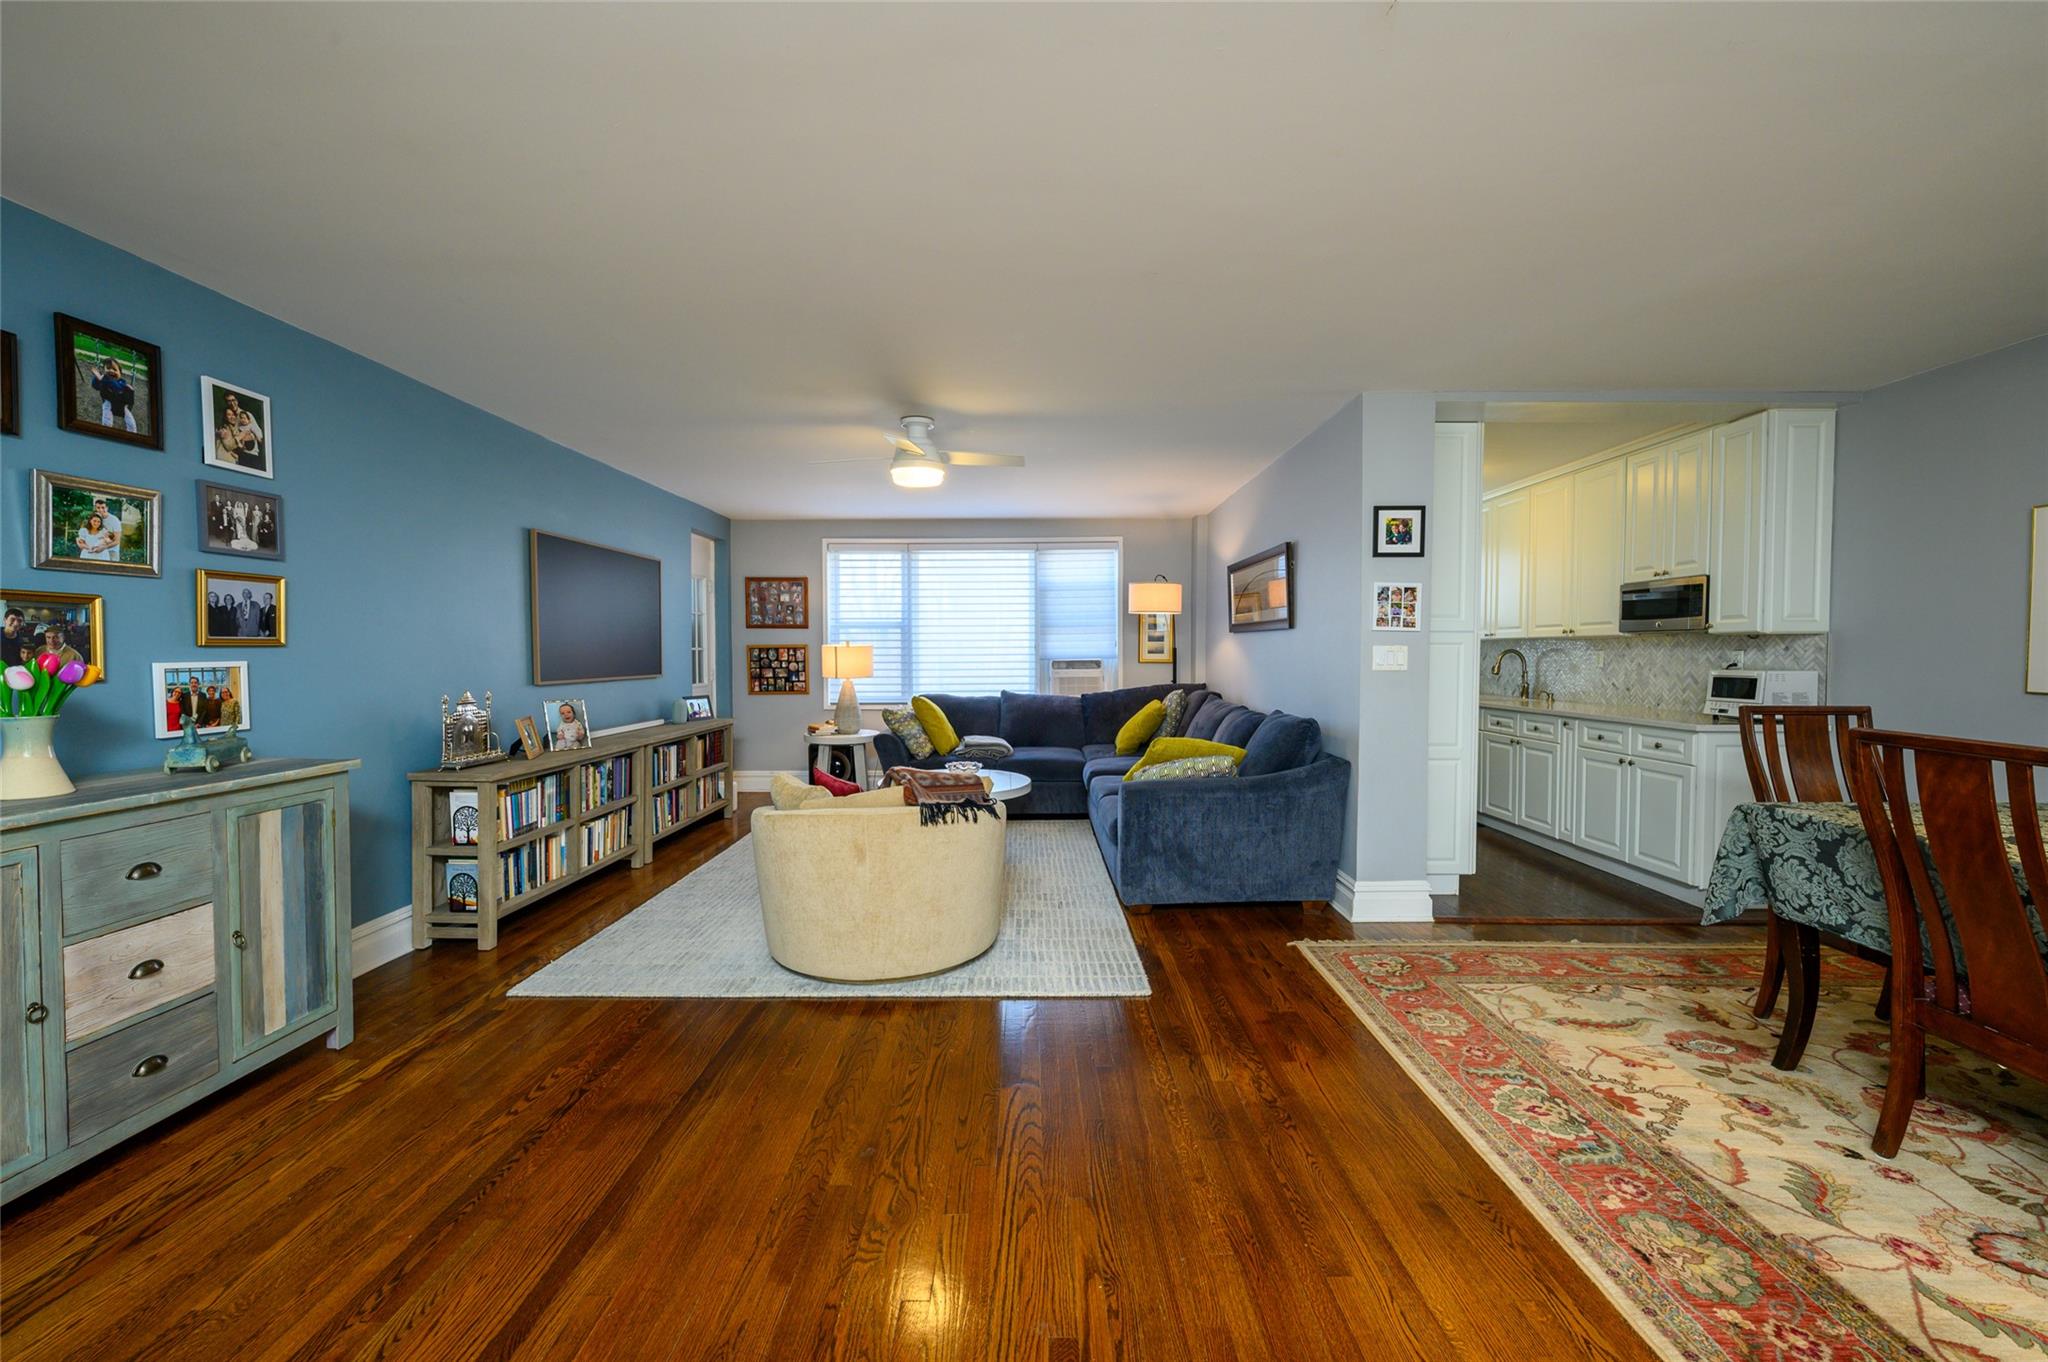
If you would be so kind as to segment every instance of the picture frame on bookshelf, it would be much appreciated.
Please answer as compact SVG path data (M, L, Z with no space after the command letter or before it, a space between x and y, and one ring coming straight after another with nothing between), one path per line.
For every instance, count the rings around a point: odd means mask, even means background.
M547 720L550 751L560 751L587 748L592 745L586 705L582 699L545 699L544 712Z
M714 718L711 697L699 696L689 696L683 698L684 717L686 722L693 722L707 720Z
M532 716L522 716L515 720L515 727L519 737L523 758L530 760L542 755L544 749L537 723Z
M478 908L478 862L473 859L450 859L444 863L444 899L448 912L476 912Z
M448 798L449 812L450 844L462 846L475 846L479 840L479 808L478 791L470 790L451 790Z

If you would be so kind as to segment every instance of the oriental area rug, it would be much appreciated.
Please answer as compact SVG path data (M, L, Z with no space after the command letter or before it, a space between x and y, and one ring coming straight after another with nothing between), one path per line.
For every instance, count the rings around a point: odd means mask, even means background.
M1369 1029L1661 1355L1674 1360L2048 1358L2048 1090L1971 1053L1928 1042L1928 1087L1897 1159L1885 1162L1868 1148L1885 1082L1888 1029L1872 1015L1882 974L1874 967L1829 953L1813 1036L1798 1070L1780 1073L1769 1062L1785 1006L1763 1022L1749 1015L1761 956L1760 946L1379 945L1357 942L1296 942Z

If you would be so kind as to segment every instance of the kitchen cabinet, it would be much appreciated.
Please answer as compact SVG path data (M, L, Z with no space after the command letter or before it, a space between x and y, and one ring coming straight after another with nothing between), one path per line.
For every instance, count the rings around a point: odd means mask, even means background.
M1561 475L1536 484L1529 489L1525 635L1531 637L1560 637L1568 632L1574 605L1572 589L1573 543L1573 478Z
M1580 847L1623 861L1628 856L1628 775L1624 754L1592 748L1582 742L1575 750L1573 842Z
M1565 634L1576 636L1614 636L1619 634L1619 596L1624 577L1625 535L1624 466L1621 460L1610 460L1572 474L1570 569L1571 573L1570 608Z
M1519 825L1536 832L1555 837L1559 827L1560 767L1558 746L1518 738L1516 779L1517 821Z
M1564 788L1557 720L1524 718L1511 732L1489 727L1481 732L1481 782L1479 810L1483 814L1551 838L1559 835Z
M1495 498L1488 507L1483 529L1486 591L1485 614L1487 636L1523 636L1526 626L1528 536L1530 521L1530 501L1527 489Z
M1627 852L1623 859L1635 867L1682 882L1691 882L1692 798L1693 776L1691 769L1674 763L1633 757L1627 758Z
M1825 632L1829 626L1835 412L1830 409L1773 409L1715 429L1712 466L1713 545L1708 624L1716 632L1787 634Z
M1706 487L1711 432L1704 430L1625 456L1625 580L1634 581L1661 577L1698 575L1707 572L1712 510Z
M1516 821L1518 805L1518 788L1515 741L1512 736L1488 732L1481 735L1481 761L1479 810L1483 814L1511 823Z

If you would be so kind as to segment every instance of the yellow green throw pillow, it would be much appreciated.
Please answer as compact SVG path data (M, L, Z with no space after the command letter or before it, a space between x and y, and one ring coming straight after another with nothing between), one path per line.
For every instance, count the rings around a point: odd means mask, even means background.
M1120 728L1115 740L1116 755L1123 756L1138 753L1152 739L1164 722L1166 715L1164 704L1159 700L1153 700L1145 705Z
M1144 768L1170 761L1203 756L1227 756L1239 762L1244 758L1245 749L1230 745L1202 739L1177 737L1154 740L1140 759L1122 778L1127 781Z
M936 754L943 756L953 751L960 743L959 735L942 710L930 699L921 695L912 697L912 709L923 726Z

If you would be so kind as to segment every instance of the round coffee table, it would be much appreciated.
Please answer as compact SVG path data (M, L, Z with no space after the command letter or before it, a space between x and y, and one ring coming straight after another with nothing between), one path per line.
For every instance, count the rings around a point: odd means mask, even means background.
M997 801L1007 801L1028 795L1032 789L1032 782L1028 777L1016 772L984 768L979 774L990 782L990 796Z

